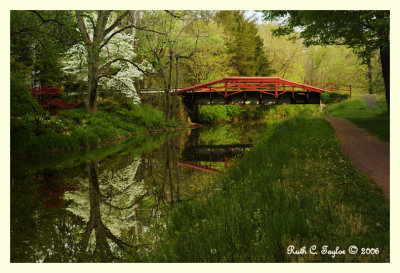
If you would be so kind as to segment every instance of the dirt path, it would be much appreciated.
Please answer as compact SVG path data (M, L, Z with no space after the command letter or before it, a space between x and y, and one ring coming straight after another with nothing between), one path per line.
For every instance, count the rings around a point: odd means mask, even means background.
M389 155L390 149L389 143L382 142L369 135L366 131L356 126L352 123L344 119L326 116L328 117L323 117L330 122L334 129L339 139L342 152L348 156L349 156L351 163L359 169L363 173L368 175L373 178L378 186L382 188L385 197L389 198L390 192L390 159Z

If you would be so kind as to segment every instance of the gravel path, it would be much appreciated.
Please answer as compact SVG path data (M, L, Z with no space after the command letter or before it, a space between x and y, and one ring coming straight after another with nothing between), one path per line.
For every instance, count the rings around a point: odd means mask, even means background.
M383 195L389 199L390 193L390 147L389 143L382 142L371 136L364 130L356 126L352 123L344 119L327 116L328 117L323 117L330 122L334 129L339 139L342 152L348 156L349 156L351 163L358 168L361 172L370 176L383 191Z
M379 106L374 95L369 94L365 94L364 96L363 94L363 98L367 105L367 109L371 109L372 108L377 107Z

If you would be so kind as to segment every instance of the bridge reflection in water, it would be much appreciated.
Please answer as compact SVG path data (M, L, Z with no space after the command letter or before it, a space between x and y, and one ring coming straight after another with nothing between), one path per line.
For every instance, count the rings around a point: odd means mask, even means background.
M233 144L231 145L202 145L190 146L186 147L183 153L183 160L179 160L179 165L188 167L204 171L211 172L219 172L219 170L200 164L206 162L219 162L224 163L224 167L227 168L231 163L229 160L234 157L238 157L242 155L245 151L249 150L254 144Z

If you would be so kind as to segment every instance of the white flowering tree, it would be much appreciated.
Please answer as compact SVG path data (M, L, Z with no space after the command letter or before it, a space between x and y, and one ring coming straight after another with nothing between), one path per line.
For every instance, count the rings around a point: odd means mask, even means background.
M68 51L63 61L63 69L64 73L71 75L78 81L87 81L88 87L86 106L88 111L92 113L97 113L97 98L99 86L107 90L119 91L129 98L135 103L139 103L140 100L134 85L135 81L142 78L144 72L151 69L150 65L146 62L137 65L134 61L136 55L133 50L132 43L134 37L130 34L123 33L124 31L134 26L121 26L121 22L129 15L128 11L124 12L110 11L104 10L102 11L77 11L75 12L79 28L82 38L82 42L71 47Z

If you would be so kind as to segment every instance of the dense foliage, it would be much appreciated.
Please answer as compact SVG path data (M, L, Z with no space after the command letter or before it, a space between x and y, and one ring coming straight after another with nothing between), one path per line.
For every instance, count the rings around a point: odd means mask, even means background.
M76 28L76 24L70 11L65 11L58 10L50 11L32 11L16 10L10 12L10 44L11 66L11 74L19 73L18 77L26 83L28 87L47 84L62 86L63 80L61 69L62 67L59 61L61 56L68 48L79 41L79 37Z
M166 128L179 126L179 123L175 122L166 123L163 113L147 105L141 106L131 105L131 110L124 108L117 112L101 112L97 115L93 115L87 112L83 109L72 109L63 111L61 114L54 116L46 116L37 118L33 115L29 115L25 117L15 118L11 120L11 147L13 154L22 155L33 155L39 153L46 153L73 150L99 146L103 142L117 139L134 134L142 133L148 130L166 129Z

